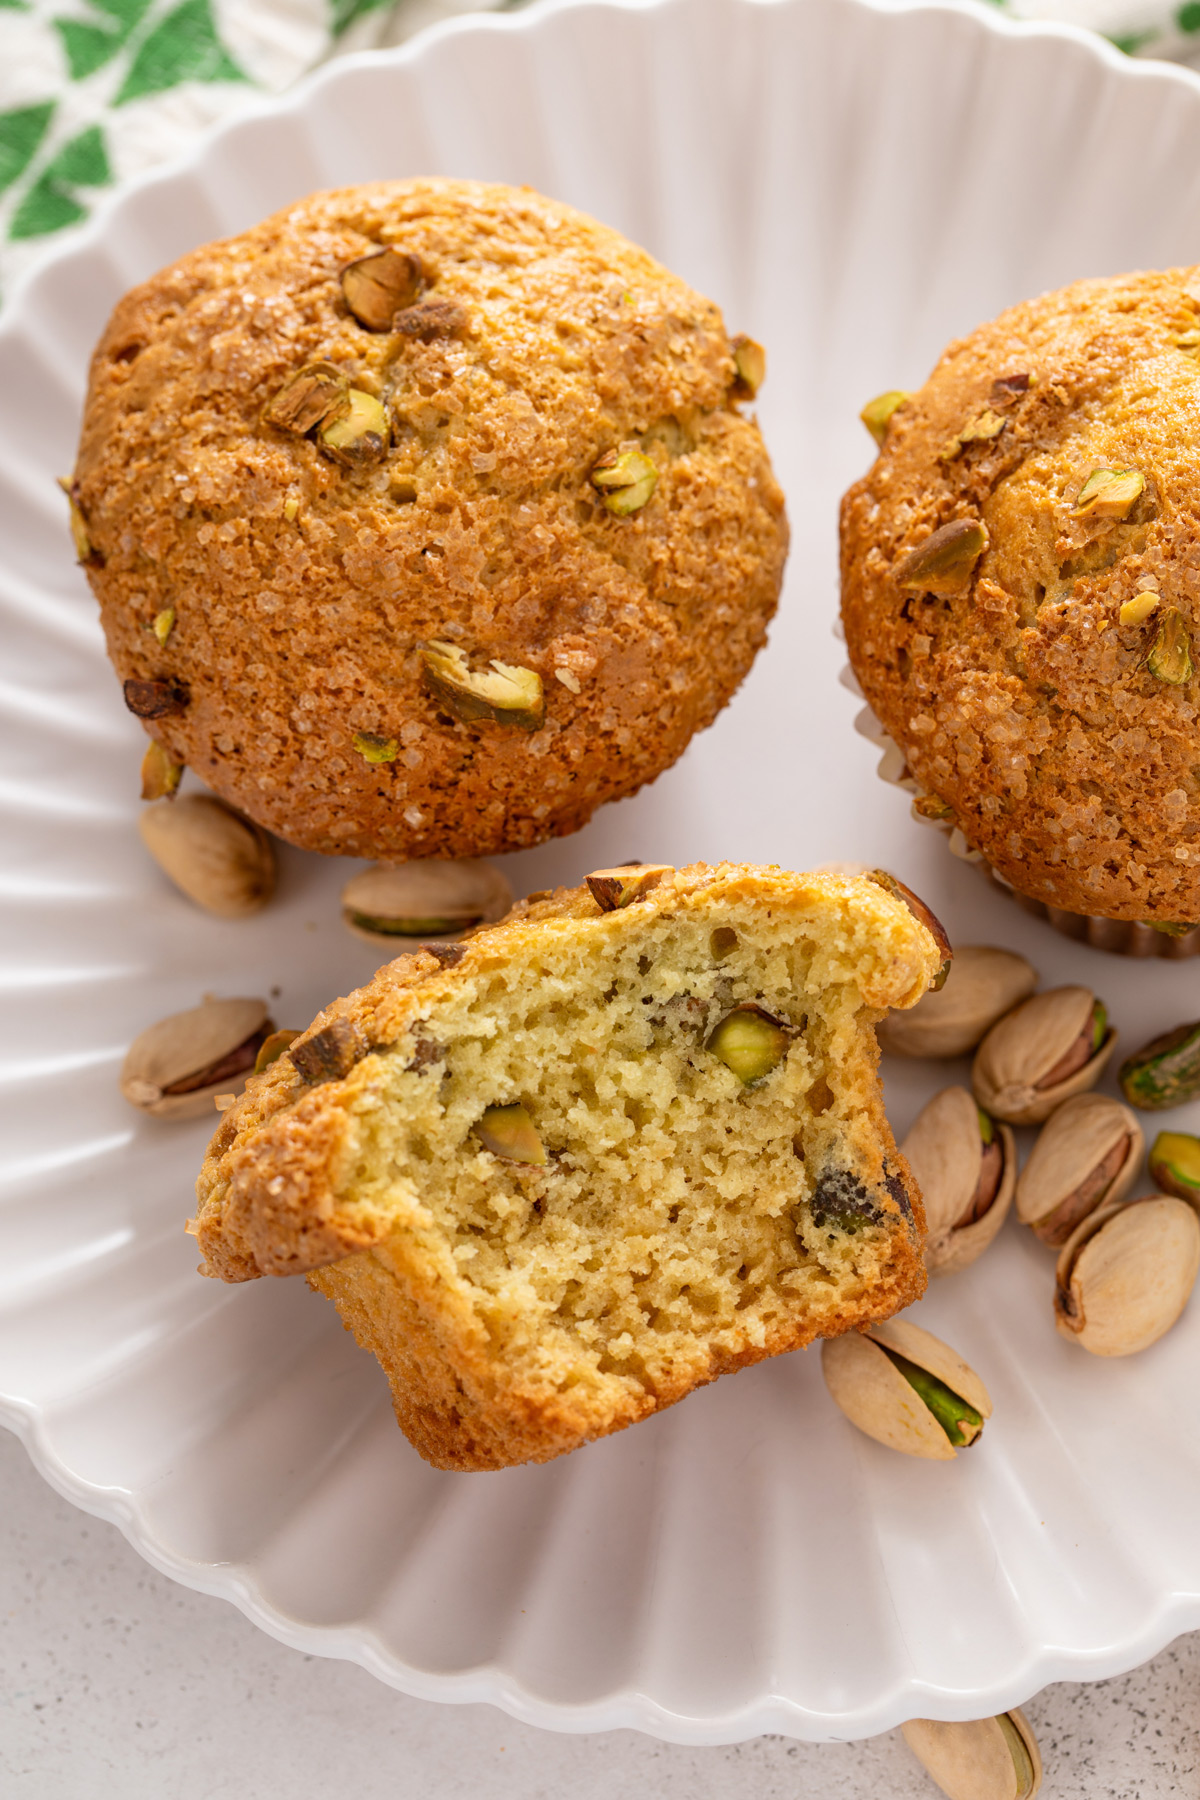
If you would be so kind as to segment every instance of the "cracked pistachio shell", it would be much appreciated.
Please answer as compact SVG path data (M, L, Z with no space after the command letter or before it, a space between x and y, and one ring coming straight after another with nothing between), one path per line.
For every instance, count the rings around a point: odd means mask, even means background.
M252 1072L260 1042L270 1027L266 1003L259 999L239 998L218 1000L209 998L201 1006L160 1020L137 1036L125 1057L119 1080L121 1092L131 1105L158 1118L190 1118L212 1114L215 1095L238 1076Z
M986 1419L993 1409L985 1385L954 1350L931 1334L905 1320L895 1319L825 1341L822 1346L822 1371L832 1398L854 1425L887 1447L930 1460L952 1460L957 1453L935 1416L885 1352L885 1346L936 1378Z
M993 1241L1009 1211L1016 1183L1016 1152L1011 1129L999 1123L992 1126L1002 1154L1000 1181L991 1204L980 1219L964 1224L958 1223L973 1205L982 1172L984 1147L979 1110L973 1096L964 1087L950 1087L937 1094L920 1113L900 1147L921 1190L928 1232L924 1257L931 1274L947 1275L972 1264Z
M1144 1145L1143 1134L1133 1111L1114 1099L1093 1092L1075 1096L1056 1109L1041 1130L1017 1183L1017 1215L1044 1242L1055 1249L1063 1244L1084 1218L1101 1206L1121 1199L1131 1186L1139 1168Z
M1174 1197L1156 1196L1102 1207L1082 1222L1061 1250L1056 1270L1055 1323L1060 1333L1094 1355L1117 1356L1135 1353L1154 1343L1176 1323L1190 1297L1200 1265L1200 1220L1189 1202Z
M1088 1025L1096 1003L1094 993L1082 986L1066 986L1032 996L1017 1006L988 1031L978 1049L972 1069L972 1085L980 1105L993 1116L1017 1125L1039 1124L1065 1100L1092 1087L1099 1078L1114 1048L1117 1033L1109 1026L1098 1049L1076 1071L1046 1087L1045 1078L1067 1054Z
M486 862L468 859L457 861L422 860L396 865L378 864L353 877L342 890L343 920L352 933L368 942L389 947L394 954L421 947L430 941L453 942L478 926L499 920L512 906L512 888L499 870Z
M948 1800L1032 1800L1041 1787L1043 1772L1037 1741L1023 1713L1015 1708L1004 1714L974 1721L954 1722L914 1719L900 1726L904 1741Z
M1012 952L987 946L957 947L946 981L941 989L928 992L911 1011L888 1014L877 1030L878 1040L886 1053L912 1057L947 1058L962 1055L975 1048L994 1023L1034 991L1038 974L1024 958Z
M243 917L264 907L274 891L276 870L273 849L265 832L211 795L191 794L157 801L141 810L139 828L144 844L162 870L181 891L206 910L224 917Z

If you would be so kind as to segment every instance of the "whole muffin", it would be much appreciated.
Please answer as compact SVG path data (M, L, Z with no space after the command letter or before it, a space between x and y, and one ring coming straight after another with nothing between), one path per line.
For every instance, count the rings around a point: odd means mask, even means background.
M923 389L875 415L882 446L873 468L844 497L841 519L843 615L851 661L865 694L923 791L918 810L958 825L968 842L1019 892L1074 914L1175 924L1200 921L1200 696L1193 665L1200 608L1200 365L1200 267L1085 281L1014 308L947 350Z
M72 497L77 536L127 702L172 757L261 824L304 848L384 858L467 856L513 849L579 828L601 802L629 794L669 765L730 698L763 642L779 590L788 537L782 501L756 424L739 410L762 374L758 347L728 338L718 309L612 230L529 190L446 180L408 180L314 195L236 238L199 249L123 297L94 356Z

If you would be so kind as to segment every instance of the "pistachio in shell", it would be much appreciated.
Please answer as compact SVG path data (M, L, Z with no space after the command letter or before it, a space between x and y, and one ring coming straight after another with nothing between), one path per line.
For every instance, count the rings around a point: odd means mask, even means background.
M1112 1053L1117 1033L1108 1024L1106 1010L1089 989L1069 985L1031 996L1005 1015L988 1031L977 1051L972 1070L972 1087L981 1106L995 1117L1017 1125L1041 1124L1061 1102L1094 1086Z
M1159 1132L1156 1137L1149 1156L1149 1172L1156 1185L1164 1192L1187 1200L1200 1208L1200 1138L1187 1133Z
M1044 1124L1016 1186L1017 1215L1043 1243L1059 1249L1091 1212L1124 1196L1138 1172L1144 1144L1142 1130L1130 1109L1108 1096L1085 1092L1061 1104Z
M397 865L379 864L365 870L346 883L341 896L344 923L355 935L373 944L388 946L395 953L418 949L431 940L454 941L480 925L497 921L512 905L512 889L500 871L486 862L468 859L459 861L415 861Z
M904 1320L894 1319L828 1340L822 1346L822 1370L832 1398L854 1425L889 1448L930 1460L948 1460L977 1440L993 1408L984 1384L956 1352L935 1336Z
M931 1274L947 1275L968 1266L980 1256L999 1232L1011 1203L1016 1182L1016 1153L1012 1131L983 1113L965 1087L950 1087L935 1095L918 1116L901 1146L922 1194L928 1227L924 1258Z
M161 799L145 807L139 817L139 830L145 846L167 876L186 895L207 911L229 918L248 916L266 904L274 891L276 871L273 849L265 832L212 795L190 794L171 799Z
M162 1019L138 1035L125 1056L118 1084L125 1099L139 1110L160 1118L190 1118L211 1114L217 1094L239 1075L253 1072L260 1049L274 1029L263 1000L239 998L220 1000L208 997L201 1006Z
M1112 1357L1136 1353L1157 1341L1177 1322L1191 1294L1200 1264L1200 1218L1187 1200L1160 1195L1102 1207L1085 1219L1062 1248L1056 1269L1055 1320L1058 1332L1092 1354Z
M940 989L928 992L911 1010L891 1013L881 1022L876 1035L885 1052L908 1057L949 1058L966 1054L977 1046L994 1023L1035 990L1038 974L1024 958L1007 950L986 946L957 947L946 981Z
M1119 1083L1126 1100L1140 1110L1165 1110L1185 1103L1200 1095L1200 1022L1183 1024L1153 1039L1125 1060L1119 1071Z
M916 1719L901 1725L901 1732L910 1750L949 1800L1032 1800L1041 1787L1043 1770L1036 1738L1023 1713L1015 1708L1005 1713L980 1720L957 1722Z

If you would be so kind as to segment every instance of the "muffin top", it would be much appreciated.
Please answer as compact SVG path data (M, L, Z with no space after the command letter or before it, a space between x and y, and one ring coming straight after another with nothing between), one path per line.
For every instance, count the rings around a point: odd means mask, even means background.
M1200 267L1084 281L1016 307L947 349L925 386L895 408L874 466L844 497L841 520L843 615L852 665L866 696L923 790L917 809L952 823L1018 891L1077 914L1170 923L1200 921L1200 691L1195 674L1200 603Z
M72 496L111 655L131 706L170 755L267 828L309 849L393 858L473 855L517 848L581 826L601 801L631 792L668 765L729 698L764 640L787 549L783 507L756 424L738 409L749 391L717 309L616 233L529 190L445 180L409 180L315 195L236 238L199 249L126 295L95 352Z

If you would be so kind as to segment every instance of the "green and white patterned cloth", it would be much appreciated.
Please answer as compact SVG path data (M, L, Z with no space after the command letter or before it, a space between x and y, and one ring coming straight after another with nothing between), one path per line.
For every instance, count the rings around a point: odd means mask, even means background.
M431 22L458 13L513 4L521 0L0 0L0 296L9 290L15 277L87 217L102 191L178 154L208 125L245 107L260 91L281 91L317 63L352 50L399 42ZM1098 30L1131 54L1200 57L1200 0L993 0L1015 17L1064 20Z

